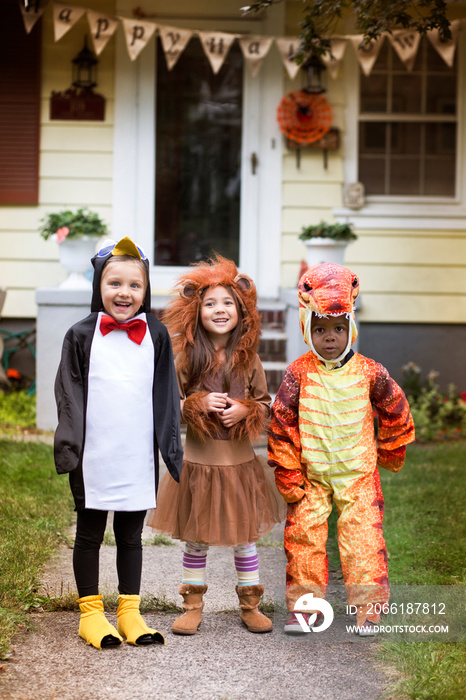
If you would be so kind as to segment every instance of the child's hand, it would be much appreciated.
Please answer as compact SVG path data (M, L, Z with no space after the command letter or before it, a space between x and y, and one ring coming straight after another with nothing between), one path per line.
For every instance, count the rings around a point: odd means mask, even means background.
M216 412L220 413L224 410L227 405L228 395L227 393L222 393L212 392L203 398L203 400L205 407L208 412Z
M225 427L230 428L232 427L245 418L249 411L248 408L238 401L230 398L228 400L228 405L219 416L220 420Z

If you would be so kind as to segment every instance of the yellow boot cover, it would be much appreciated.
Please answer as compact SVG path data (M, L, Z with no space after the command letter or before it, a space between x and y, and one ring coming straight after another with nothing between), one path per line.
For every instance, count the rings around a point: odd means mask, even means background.
M88 596L78 599L78 603L81 611L79 630L79 634L88 644L100 649L107 647L120 645L123 640L115 628L107 619L104 614L104 610L102 600L102 596Z
M117 624L118 632L125 637L127 642L131 644L144 646L150 644L159 643L165 645L165 638L161 633L148 627L139 612L140 595L120 595L117 613Z

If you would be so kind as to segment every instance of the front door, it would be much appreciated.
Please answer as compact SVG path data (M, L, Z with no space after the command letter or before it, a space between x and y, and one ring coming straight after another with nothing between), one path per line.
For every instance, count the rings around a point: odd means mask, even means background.
M279 294L281 217L281 138L276 122L276 108L283 93L284 72L276 48L272 47L258 75L253 78L243 60L238 42L234 42L220 71L214 74L195 33L175 66L168 72L159 38L150 42L132 63L128 57L123 37L117 37L115 104L115 147L113 217L113 238L129 234L143 246L151 262L151 284L153 292L165 295L190 263L206 258L215 251L234 260L241 271L253 276L261 297L274 298ZM282 4L276 5L263 21L249 22L211 16L218 13L218 2L205 1L205 19L157 16L157 23L202 30L281 35L283 23ZM119 12L127 17L131 10L128 0L118 0Z
M243 58L238 44L233 44L220 71L216 75L211 69L199 39L194 36L172 70L168 71L160 40L157 42L156 119L155 232L154 264L162 266L184 266L208 257L215 251L239 263L240 237L242 123L243 113Z

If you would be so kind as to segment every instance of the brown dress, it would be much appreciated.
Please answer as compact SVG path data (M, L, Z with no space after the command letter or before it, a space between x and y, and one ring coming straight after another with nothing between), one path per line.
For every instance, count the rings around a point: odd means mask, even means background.
M231 431L218 422L216 437L201 438L188 423L183 465L179 484L167 473L162 480L157 497L157 508L150 512L147 523L156 531L184 541L221 546L232 546L253 542L271 530L276 523L283 519L283 510L279 506L281 500L265 470L273 476L273 471L255 454L249 438L231 439ZM252 399L261 405L267 417L271 398L267 391L265 375L260 359L257 355L246 379L232 378L229 394L234 399ZM222 376L219 374L205 379L200 390L210 392L222 392ZM177 371L181 402L186 398L187 377Z

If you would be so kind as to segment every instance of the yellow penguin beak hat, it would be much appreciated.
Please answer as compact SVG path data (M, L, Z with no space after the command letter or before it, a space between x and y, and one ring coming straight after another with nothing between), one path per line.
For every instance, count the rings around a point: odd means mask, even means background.
M99 312L102 308L102 301L100 289L101 279L102 273L106 263L113 256L129 256L142 261L146 267L147 275L147 287L143 305L141 310L147 313L151 311L151 295L149 277L149 262L142 248L135 243L127 236L117 242L107 240L102 247L91 260L94 269L93 286L93 290L91 304L91 312Z

